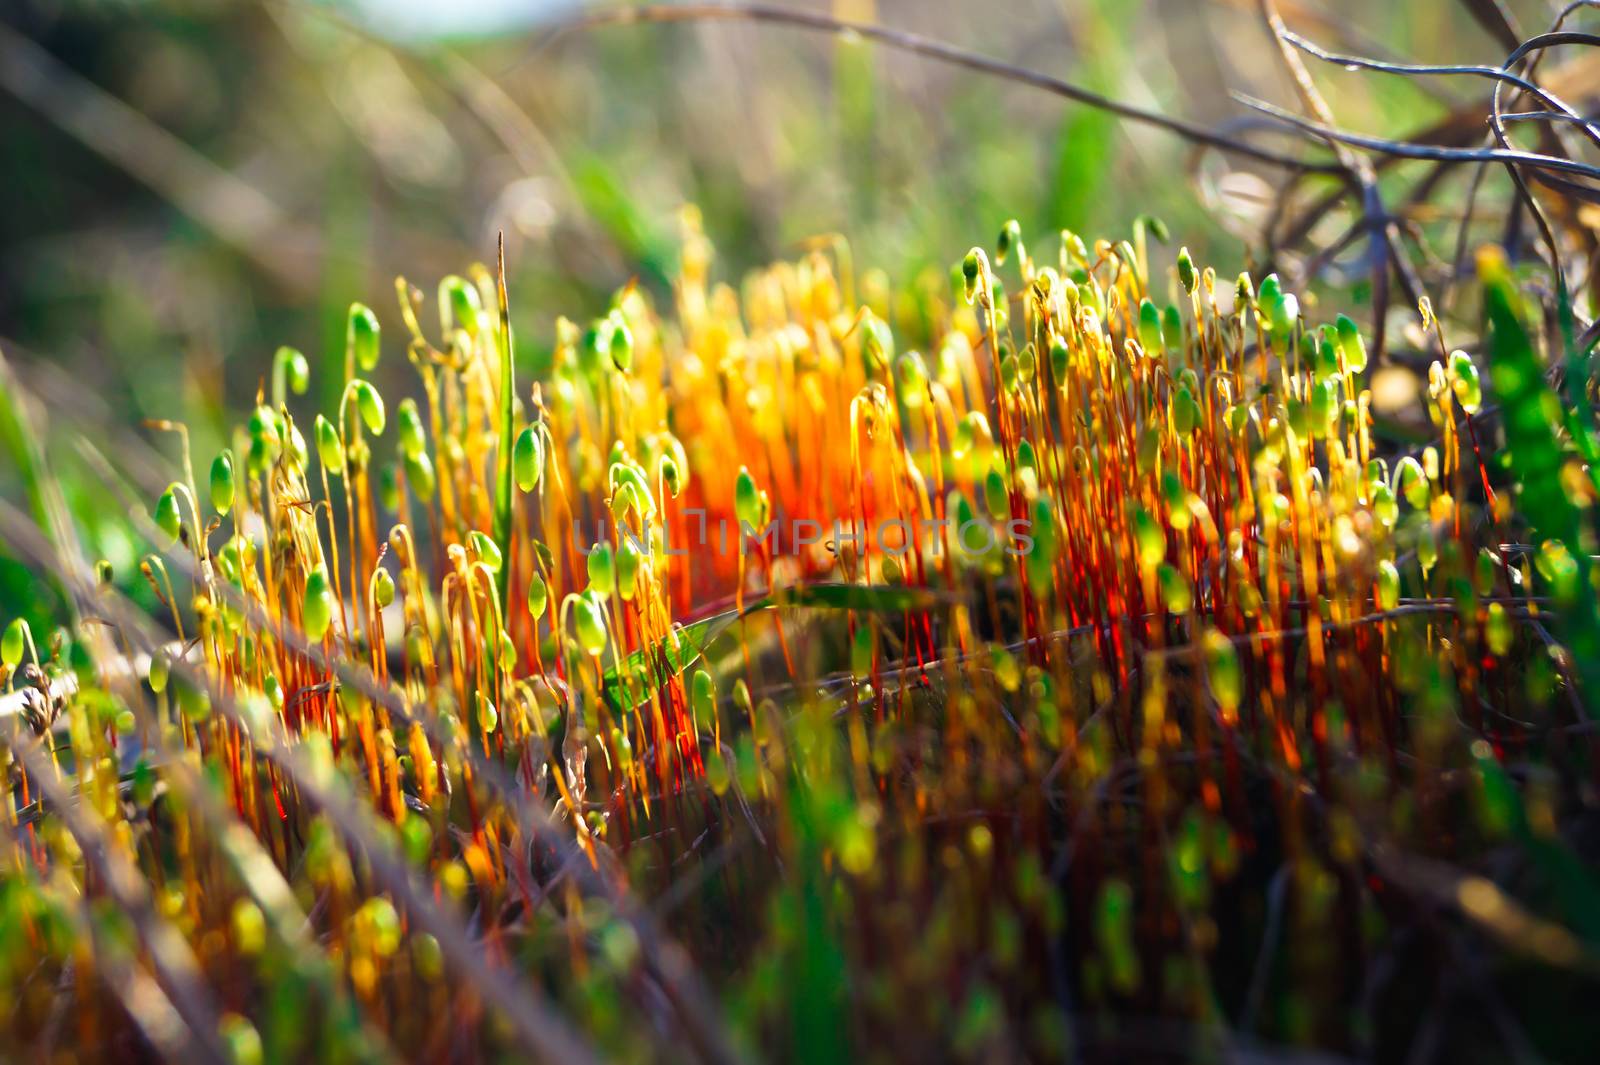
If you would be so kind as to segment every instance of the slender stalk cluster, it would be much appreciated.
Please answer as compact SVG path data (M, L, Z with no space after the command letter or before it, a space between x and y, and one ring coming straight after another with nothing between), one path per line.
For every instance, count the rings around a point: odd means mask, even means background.
M280 348L250 416L197 485L183 428L181 474L134 523L157 547L140 568L164 611L141 617L107 574L66 575L79 616L44 655L20 623L4 631L6 803L0 819L0 1022L12 1035L105 1053L137 1037L162 1051L245 1061L317 1055L438 1060L523 1047L545 1057L735 1057L781 1043L810 1059L874 1048L944 1057L1055 1056L1137 1014L1181 1020L1180 1049L1221 1048L1237 1025L1293 1043L1337 1046L1404 905L1450 906L1479 934L1542 967L1592 967L1593 880L1563 843L1561 782L1507 769L1558 746L1583 698L1548 623L1579 647L1598 628L1584 599L1588 541L1571 509L1588 476L1540 426L1544 391L1500 259L1479 264L1502 311L1492 385L1505 396L1512 456L1577 480L1524 515L1487 451L1484 379L1424 302L1420 326L1437 352L1424 397L1437 437L1409 452L1375 436L1365 343L1350 317L1315 323L1275 276L1220 281L1143 220L1131 241L1086 243L1067 231L1036 259L1015 222L952 269L895 291L835 242L726 286L711 279L712 249L689 212L670 312L632 285L588 325L559 320L549 375L522 388L504 268L444 279L433 301L400 279L396 328L354 305L344 351L319 368ZM1484 854L1509 840L1558 883L1555 903L1517 901L1481 871ZM403 348L419 387L391 408L372 382L383 349ZM340 380L336 408L307 417L299 399L322 372ZM39 566L68 556L40 538Z

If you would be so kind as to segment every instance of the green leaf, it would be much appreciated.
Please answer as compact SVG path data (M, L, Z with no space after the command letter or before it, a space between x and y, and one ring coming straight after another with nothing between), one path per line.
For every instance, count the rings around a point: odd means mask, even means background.
M1590 562L1581 541L1582 524L1579 509L1567 493L1561 473L1566 460L1555 431L1562 418L1557 397L1547 383L1519 313L1519 301L1504 254L1492 248L1479 256L1479 274L1484 282L1484 302L1489 328L1488 341L1491 381L1503 404L1505 441L1511 468L1519 483L1522 508L1539 541L1555 541L1564 546L1577 568L1575 587L1588 588ZM1558 634L1570 651L1582 677L1582 698L1592 718L1600 715L1600 604L1592 594L1562 597Z
M1472 745L1471 753L1480 775L1484 801L1493 818L1501 822L1528 854L1535 868L1552 892L1555 904L1581 937L1592 946L1600 944L1600 883L1578 854L1559 837L1536 832L1530 822L1517 785L1512 782L1486 742L1478 741Z

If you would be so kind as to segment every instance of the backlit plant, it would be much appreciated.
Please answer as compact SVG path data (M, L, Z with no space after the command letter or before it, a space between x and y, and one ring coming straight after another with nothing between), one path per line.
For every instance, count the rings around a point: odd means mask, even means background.
M1511 970L1594 979L1600 890L1570 843L1569 797L1589 779L1600 626L1590 574L1593 425L1549 390L1504 258L1481 254L1487 343L1468 355L1424 301L1418 325L1436 352L1424 398L1436 438L1407 451L1374 436L1367 347L1350 316L1313 314L1275 277L1220 279L1143 219L1131 241L1031 240L1011 221L995 245L899 290L862 283L837 244L727 284L712 281L710 245L690 212L671 297L626 286L599 318L557 323L549 373L521 382L503 268L444 279L431 298L401 279L393 314L352 306L344 349L317 362L280 348L249 416L197 485L185 433L176 478L128 508L160 614L144 617L56 526L48 536L7 508L6 534L70 589L77 616L45 647L19 622L3 634L6 801L0 824L0 1019L16 1047L44 1039L91 1057L145 1042L174 1057L233 1060L472 1058L529 1051L547 1060L1061 1056L1163 1016L1157 1050L1220 1054L1237 1034L1293 1044L1388 1048L1415 1024L1372 998L1410 1001L1396 968L1485 949ZM419 388L391 404L371 381L381 357L413 365ZM325 376L339 402L318 413L300 398ZM128 484L113 457L96 457L111 490Z

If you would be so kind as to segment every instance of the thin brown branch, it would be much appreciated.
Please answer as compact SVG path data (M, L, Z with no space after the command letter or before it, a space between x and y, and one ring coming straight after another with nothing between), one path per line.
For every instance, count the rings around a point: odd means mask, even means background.
M1386 347L1387 311L1389 295L1388 273L1391 262L1410 290L1416 288L1415 271L1406 256L1398 226L1386 214L1371 161L1331 139L1330 143L1343 169L1350 174L1361 191L1362 208L1376 254L1372 255L1373 316L1372 328L1376 358L1383 359ZM1334 126L1332 111L1316 87L1298 53L1288 39L1288 31L1274 0L1260 0L1261 11L1283 60L1307 109L1325 125Z
M1600 146L1600 130L1557 96L1549 92L1530 79L1516 75L1509 68L1478 65L1445 65L1404 63L1378 60L1365 57L1331 52L1305 38L1286 30L1282 38L1296 48L1324 62L1348 69L1364 70L1409 77L1418 76L1448 76L1457 75L1484 78L1513 86L1534 96L1554 111L1580 127L1595 145ZM1329 125L1334 124L1330 118L1318 115Z
M1325 139L1400 158L1462 163L1485 162L1510 162L1600 180L1600 167L1560 157L1512 149L1463 149L1413 141L1397 140L1356 133L1324 125L1247 95L1235 92L1234 97L1245 105L1295 127Z
M608 26L717 21L740 21L770 24L832 34L852 34L898 50L1037 88L1132 121L1165 130L1193 142L1264 163L1300 171L1334 173L1343 169L1335 164L1316 162L1264 148L1189 121L1115 100L1070 82L923 36L873 23L838 18L822 13L755 3L724 3L720 4L649 4L579 12L553 21L519 64L550 48L566 37Z

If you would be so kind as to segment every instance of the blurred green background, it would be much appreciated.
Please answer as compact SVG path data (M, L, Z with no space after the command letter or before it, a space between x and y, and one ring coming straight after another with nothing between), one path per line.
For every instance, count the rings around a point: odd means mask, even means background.
M496 232L505 230L521 359L535 372L555 316L590 317L631 276L660 295L670 290L679 205L700 204L726 280L828 232L848 234L857 262L901 282L948 265L1015 216L1031 240L1065 226L1092 236L1125 234L1136 215L1151 213L1223 274L1256 264L1279 171L1192 146L1031 88L845 38L741 22L606 27L541 44L550 25L584 6L562 0L351 0L345 3L200 0L8 0L0 19L0 347L25 380L56 383L43 426L53 456L78 432L109 448L148 417L185 418L202 457L224 441L229 420L251 403L279 343L337 365L349 302L369 301L394 337L396 274L431 292L437 277L492 257ZM1254 0L997 0L793 0L792 6L914 31L1075 82L1124 101L1218 126L1247 116L1230 90L1292 105L1295 99ZM1280 4L1290 26L1334 48L1427 61L1500 62L1504 51L1456 0L1295 2ZM1315 73L1346 127L1402 135L1482 98L1479 83L1426 83L1319 67ZM124 568L135 556L103 514L107 498L92 480L64 479L93 547ZM38 584L23 566L0 565L0 614L37 604ZM392 342L377 378L387 396L415 391L414 376ZM1506 9L1530 33L1550 20L1546 4L1517 1ZM1340 302L1359 309L1366 281L1356 262ZM1331 241L1353 218L1336 210L1312 237ZM0 462L0 493L22 498L10 456ZM1414 219L1424 265L1433 214ZM1291 137L1255 133L1265 143L1292 149Z

